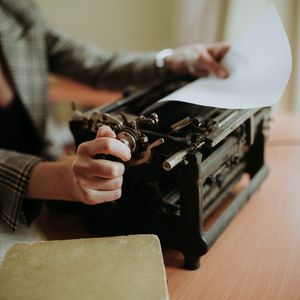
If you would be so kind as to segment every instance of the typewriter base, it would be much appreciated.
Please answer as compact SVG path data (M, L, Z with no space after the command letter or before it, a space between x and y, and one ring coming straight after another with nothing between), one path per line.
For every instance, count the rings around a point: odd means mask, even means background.
M84 213L84 217L89 232L99 236L133 234L146 233L157 234L159 237L163 246L174 248L183 253L184 257L184 268L188 270L197 270L200 266L200 257L204 255L213 244L234 217L245 204L253 193L257 190L269 173L267 165L263 165L250 180L245 188L233 199L228 207L221 214L208 231L205 232L202 225L199 231L199 224L203 224L198 216L190 216L192 206L197 207L201 206L201 200L191 197L183 202L188 208L189 216L185 217L183 208L183 214L179 219L170 217L154 217L144 212L136 211L123 211L108 207L105 208L100 206L93 210L88 209Z
M194 173L199 171L199 167L196 154L189 157L190 162L187 166L183 165L174 176L182 173L186 175L177 177L181 201L181 212L179 216L167 214L158 214L147 207L127 203L123 204L123 198L119 201L93 206L87 206L79 203L53 202L47 204L52 208L72 212L80 215L85 222L89 232L97 236L108 236L134 234L146 233L158 235L163 246L173 248L183 253L184 257L184 268L190 270L195 270L199 268L200 264L200 257L206 253L226 227L247 201L252 194L258 189L268 174L268 167L264 164L253 174L247 185L232 201L207 231L204 230L204 214L202 210L201 187L193 178L196 177ZM224 190L224 200L226 200L226 196L230 191L232 187L228 187L228 191Z

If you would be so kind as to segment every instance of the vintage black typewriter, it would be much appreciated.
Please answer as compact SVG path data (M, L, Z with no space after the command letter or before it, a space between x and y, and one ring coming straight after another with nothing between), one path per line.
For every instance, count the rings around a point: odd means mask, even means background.
M241 110L223 109L208 107L179 102L157 102L157 100L186 84L184 80L171 81L173 82L162 83L148 89L127 91L123 98L112 104L93 109L85 113L75 112L70 124L70 128L75 138L76 147L85 140L93 139L99 126L108 125L114 130L118 138L130 147L133 157L126 165L122 198L114 202L93 206L82 205L79 210L86 221L89 229L98 235L116 235L142 233L158 234L163 245L174 248L182 252L184 256L186 269L198 269L200 257L206 253L223 230L237 213L250 196L260 185L269 172L264 161L264 147L270 112L270 108ZM204 229L205 220L230 197L231 201L208 229ZM247 184L237 193L233 193L235 187L245 175L249 178Z

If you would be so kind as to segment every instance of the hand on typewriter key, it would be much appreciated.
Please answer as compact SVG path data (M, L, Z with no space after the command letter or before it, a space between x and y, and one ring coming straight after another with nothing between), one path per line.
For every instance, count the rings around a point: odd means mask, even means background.
M208 44L199 44L183 46L176 49L169 55L165 59L165 63L167 68L168 68L173 72L179 74L187 75L189 74L196 77L201 77L206 76L211 73L221 78L227 78L229 74L228 70L221 64L221 60L230 48L229 44L224 42L218 42L220 43Z
M100 154L112 155L122 161L126 161L130 159L131 155L129 148L117 139L115 133L107 126L103 126L99 128L96 138L93 140L82 143L78 148L76 157L73 164L72 168L77 196L79 200L87 204L96 204L104 202L116 200L121 196L122 177L125 169L124 165L120 162L107 160L108 159L94 159L95 155Z

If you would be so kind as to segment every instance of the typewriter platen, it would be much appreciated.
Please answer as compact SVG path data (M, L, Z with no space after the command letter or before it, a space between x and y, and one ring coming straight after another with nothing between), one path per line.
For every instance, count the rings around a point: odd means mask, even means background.
M270 112L269 108L243 110L237 110L213 108L178 102L157 102L157 100L187 83L179 80L157 85L148 89L131 92L115 103L83 113L75 112L69 126L74 136L76 147L84 141L94 138L99 126L108 125L115 131L118 138L131 148L132 158L127 164L124 180L122 198L116 201L95 206L82 206L80 212L86 221L90 230L101 235L115 235L141 233L153 233L158 235L163 245L174 248L182 252L184 256L186 269L198 269L200 257L205 254L228 224L269 173L264 161L264 147ZM209 229L204 229L205 221L223 202L227 201L229 194L233 200L217 218ZM249 178L248 183L237 194L232 191L245 175Z

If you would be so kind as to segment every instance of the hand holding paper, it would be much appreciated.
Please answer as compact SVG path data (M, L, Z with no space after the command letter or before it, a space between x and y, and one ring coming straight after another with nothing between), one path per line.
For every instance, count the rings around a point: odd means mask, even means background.
M237 109L245 109L271 106L277 102L281 98L291 73L292 63L291 52L288 39L276 9L272 6L260 17L244 35L241 39L238 44L232 46L225 57L223 63L230 73L229 79L220 79L212 75L206 78L202 78L195 81L161 99L161 101L172 100L181 101L200 105L224 108Z

